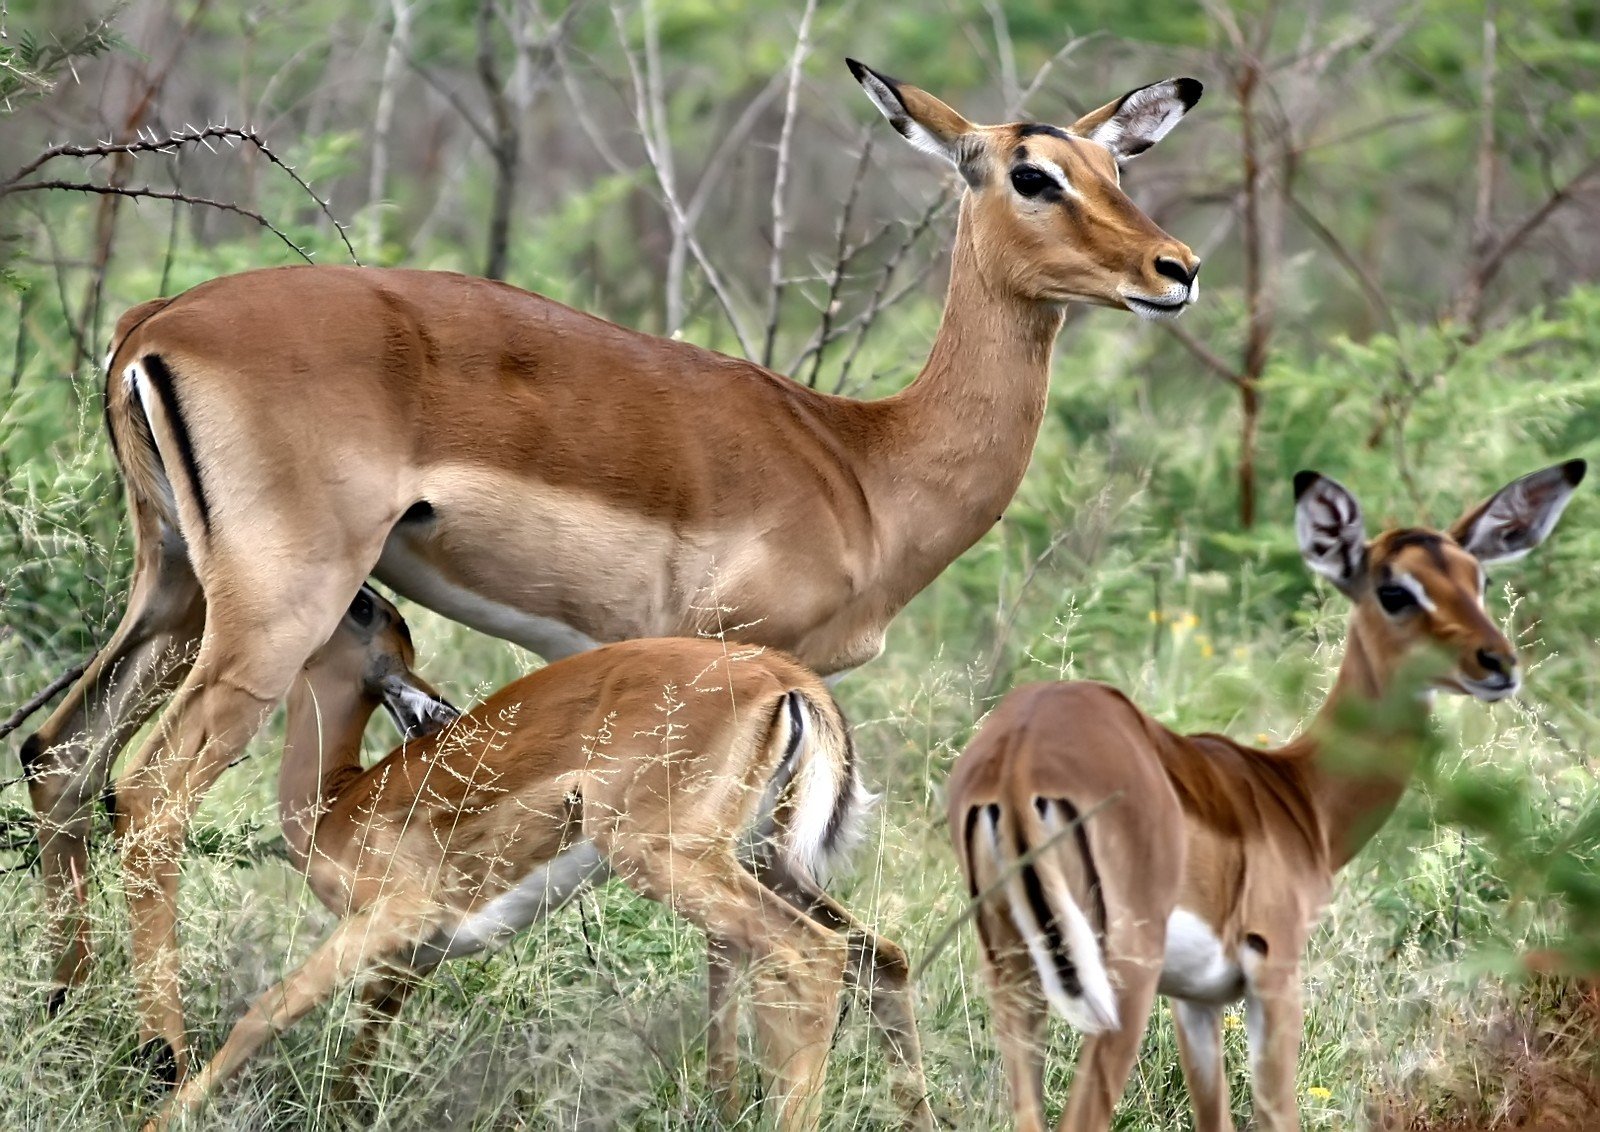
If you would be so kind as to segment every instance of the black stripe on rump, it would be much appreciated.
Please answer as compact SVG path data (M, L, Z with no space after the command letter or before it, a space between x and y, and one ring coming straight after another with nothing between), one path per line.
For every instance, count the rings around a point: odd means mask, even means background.
M140 360L159 398L178 447L180 460L199 513L204 531L210 533L210 505L205 493L191 436L177 399L172 373L158 354L147 354Z
M831 852L844 830L851 815L851 809L856 799L858 766L851 728L835 700L833 706L842 731L844 765L839 787L824 835L823 842L824 849Z
M1107 914L1104 891L1095 861L1091 851L1085 823L1081 819L1079 810L1064 797L1052 800L1062 808L1065 821L1074 825L1079 850L1086 870L1089 892L1093 905L1093 925L1103 944L1107 930Z
M1029 863L1021 867L1020 872L1028 902L1035 920L1044 934L1064 990L1069 996L1076 997L1082 995L1082 984L1077 971L1068 954L1062 933L1045 896L1042 883L1033 865ZM1018 858L1029 851L1019 823L1016 833Z

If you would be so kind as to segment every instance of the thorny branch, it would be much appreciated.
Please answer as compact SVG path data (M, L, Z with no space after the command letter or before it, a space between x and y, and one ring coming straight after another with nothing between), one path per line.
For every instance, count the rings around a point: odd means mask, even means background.
M66 184L26 180L51 161L63 158L100 158L124 155L134 158L148 154L174 156L183 145L202 145L214 153L218 152L212 142L220 141L232 147L241 142L249 143L267 160L282 171L317 204L320 210L335 228L353 263L361 262L343 227L334 216L328 203L253 130L220 124L197 129L189 127L159 137L153 130L130 142L105 142L88 145L63 144L46 149L0 185L0 196L48 188L67 188L74 191L119 192L113 186ZM310 255L257 214L238 206L175 194L164 194L149 190L124 190L122 195L149 196L219 207L247 216L270 228L297 252L309 260Z

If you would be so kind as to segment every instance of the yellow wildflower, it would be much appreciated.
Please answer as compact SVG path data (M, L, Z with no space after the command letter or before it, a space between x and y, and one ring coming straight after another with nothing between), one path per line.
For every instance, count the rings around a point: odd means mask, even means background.
M1148 620L1152 623L1159 623L1162 619L1162 614L1158 611L1153 609L1148 612Z
M1225 1030L1238 1030L1244 1025L1238 1014L1230 1013L1223 1016L1223 1025Z
M1319 1100L1330 1100L1333 1094L1329 1089L1318 1086L1314 1086L1306 1089L1307 1095Z

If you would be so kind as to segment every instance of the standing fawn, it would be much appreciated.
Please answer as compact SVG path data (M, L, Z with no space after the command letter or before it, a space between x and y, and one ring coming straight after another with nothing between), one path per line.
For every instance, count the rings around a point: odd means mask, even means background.
M1520 682L1515 651L1483 609L1484 563L1521 556L1547 537L1586 470L1575 460L1522 477L1442 532L1420 527L1390 530L1368 541L1355 497L1335 481L1308 471L1295 477L1298 539L1304 560L1353 602L1344 659L1330 697L1304 735L1278 750L1255 750L1216 734L1176 735L1110 687L1088 681L1035 685L1009 694L958 761L948 787L950 827L971 895L985 897L976 917L987 984L1019 1129L1043 1128L1043 1040L1050 1006L1086 1035L1060 1129L1107 1129L1135 1060L1156 994L1170 998L1197 1132L1232 1128L1221 1043L1222 1008L1245 998L1255 1121L1262 1130L1297 1129L1295 1073L1302 1022L1299 956L1331 892L1333 877L1381 826L1406 790L1421 748L1414 740L1432 694L1404 701L1400 669L1431 647L1448 667L1433 686L1493 703L1516 693ZM1403 735L1340 722L1394 690L1412 729Z
M286 841L320 901L345 919L295 971L259 997L209 1064L176 1091L156 1127L193 1108L263 1043L353 982L374 1019L392 1017L417 977L444 961L499 943L593 884L614 876L705 930L711 952L708 1075L726 1110L737 1113L737 1005L731 996L738 965L749 963L759 1050L779 1101L777 1124L784 1129L817 1128L825 1066L845 982L868 989L873 1020L896 1065L896 1090L916 1127L931 1127L904 953L860 924L817 886L817 871L842 848L868 800L859 780L846 723L819 678L776 652L734 654L712 640L660 639L613 644L561 661L515 681L461 717L412 671L413 647L397 610L364 586L329 641L310 658L290 694L279 800ZM411 740L368 770L359 765L360 735L381 702ZM351 1056L358 1061L377 1039L370 1020L356 1034Z

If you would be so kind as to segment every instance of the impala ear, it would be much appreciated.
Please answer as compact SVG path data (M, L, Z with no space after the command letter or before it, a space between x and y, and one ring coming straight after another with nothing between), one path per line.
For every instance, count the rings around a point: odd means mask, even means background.
M1338 482L1315 472L1301 470L1294 478L1296 505L1296 531L1302 557L1310 568L1330 580L1343 594L1354 597L1365 579L1367 564L1366 538L1361 510L1354 496Z
M416 674L408 672L385 675L380 682L382 703L405 741L416 740L438 733L462 714Z
M1129 92L1120 98L1085 115L1069 128L1072 133L1106 146L1119 161L1127 161L1148 149L1165 136L1201 98L1204 88L1197 79L1181 77L1161 81Z
M1586 472L1586 461L1575 459L1524 476L1512 482L1463 516L1450 528L1449 533L1463 548L1485 563L1515 559L1529 552L1549 535Z
M848 66L869 97L894 128L917 149L950 162L960 171L969 184L975 187L983 182L982 158L987 149L978 128L939 99L916 87L875 71L854 59L846 59Z

